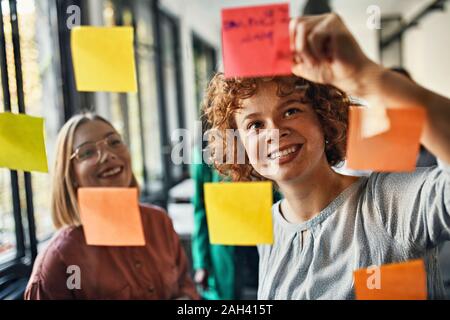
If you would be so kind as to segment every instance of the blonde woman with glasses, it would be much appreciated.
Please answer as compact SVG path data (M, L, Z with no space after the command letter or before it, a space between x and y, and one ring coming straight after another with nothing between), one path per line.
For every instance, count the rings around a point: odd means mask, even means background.
M189 276L188 262L177 235L167 214L159 207L141 204L140 208L146 242L145 246L134 247L94 246L87 246L79 214L77 200L77 189L83 187L139 187L132 172L130 154L121 137L109 122L99 116L91 114L75 115L59 132L52 195L52 213L53 221L58 231L45 249L37 258L25 294L25 299L195 299L199 297ZM74 266L80 271L80 288L72 289L67 284Z

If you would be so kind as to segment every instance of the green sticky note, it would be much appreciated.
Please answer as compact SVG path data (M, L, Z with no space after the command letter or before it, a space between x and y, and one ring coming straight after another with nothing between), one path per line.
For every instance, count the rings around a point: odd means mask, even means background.
M273 244L273 229L271 208L273 203L272 196L272 182L239 182L229 183L226 182L222 183L204 183L205 203L209 235L211 244L234 245L240 245Z
M71 35L71 45L76 84L77 90L91 92L97 91L116 92L137 92L137 87L133 41L134 36L132 27L101 27L82 26L73 28Z
M44 119L39 117L34 117L22 114L4 113L0 113L0 167L6 167L15 170L31 171L48 172L47 158L46 155L44 137Z

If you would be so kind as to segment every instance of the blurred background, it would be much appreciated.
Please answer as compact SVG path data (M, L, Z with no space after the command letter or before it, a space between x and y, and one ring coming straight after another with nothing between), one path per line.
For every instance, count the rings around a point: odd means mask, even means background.
M74 114L86 110L94 111L108 119L120 130L131 150L134 172L140 184L142 201L157 204L167 209L181 238L190 259L192 234L195 227L194 210L191 200L194 195L194 181L190 178L190 166L173 164L170 157L172 148L178 141L170 137L176 128L185 128L194 133L197 128L200 105L206 85L214 72L222 69L221 55L220 10L227 7L287 2L274 0L37 0L0 0L0 42L1 112L9 110L45 117L47 151L50 167L53 163L56 135L62 124ZM331 10L340 14L369 57L388 67L402 67L409 71L413 79L420 84L450 98L450 2L443 0L345 0L315 1L293 0L289 2L292 17L305 13L319 13ZM50 201L51 175L16 172L0 167L0 299L21 299L35 256L46 244L54 232L51 220ZM81 93L76 91L70 49L70 30L67 25L78 11L81 25L112 26L133 26L135 31L135 54L139 92L134 94L100 93ZM447 245L442 247L441 260L446 286L450 289L450 251ZM368 25L368 19L380 12L379 28ZM245 297L254 297L254 288L249 288Z

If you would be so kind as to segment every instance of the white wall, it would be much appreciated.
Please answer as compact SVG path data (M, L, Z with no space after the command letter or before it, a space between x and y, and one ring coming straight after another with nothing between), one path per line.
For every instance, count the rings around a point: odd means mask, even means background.
M450 97L450 3L447 3L447 8L445 12L433 12L420 21L419 25L405 34L403 45L403 50L405 66L411 73L414 79L419 83L424 86L445 96Z
M348 1L342 0L335 1L332 1L332 9L340 15L348 28L352 33L367 56L373 60L379 62L377 30L368 28L367 23L369 16L366 11L367 10L367 6L361 3L357 5L354 1L352 7Z

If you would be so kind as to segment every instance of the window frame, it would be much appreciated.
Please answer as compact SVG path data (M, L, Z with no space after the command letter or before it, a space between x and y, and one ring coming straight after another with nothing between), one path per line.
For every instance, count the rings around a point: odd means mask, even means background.
M216 47L204 39L204 38L194 31L192 31L191 34L191 40L192 42L193 54L194 72L196 72L195 63L195 44L198 43L204 51L206 49L212 53L212 62L213 68L211 74L207 77L209 77L208 81L210 81L215 72L217 72L217 66L218 60L217 55L217 51ZM199 88L195 88L196 90L196 101L197 107L199 107L201 103L201 99L200 98L198 102L197 100L197 89Z
M386 63L385 59L384 54L388 50L393 48L393 46L397 46L396 58L398 59L398 64L397 62L395 66L399 67L403 67L404 60L403 55L403 34L399 35L396 39L391 41L388 46L383 46L383 41L391 35L390 33L386 34L383 27L387 24L397 24L396 28L397 27L401 27L404 23L403 17L400 15L394 14L396 15L386 15L381 18L381 27L377 31L378 42L379 52L379 57L380 63L384 64Z
M11 180L11 194L13 207L14 225L16 238L15 253L11 259L6 259L0 263L0 299L22 299L25 288L32 270L33 264L37 256L39 245L49 239L43 239L39 243L37 239L34 211L32 181L30 172L10 170ZM0 63L3 95L4 111L18 111L18 113L26 113L23 87L20 36L17 7L17 0L0 0L9 2L11 22L14 57L13 61L7 61L4 28L3 11L0 4ZM83 6L83 0L57 0L55 4L56 10L50 14L56 14L57 20L56 26L58 30L59 60L59 68L58 81L62 90L62 100L64 108L60 118L60 123L63 123L79 110L82 98L75 88L75 82L73 72L68 72L72 67L70 45L70 31L66 26L66 13L64 9L71 5ZM9 79L7 71L8 64L14 64L17 92L18 110L11 110L11 94L9 90ZM26 206L23 209L20 198L22 186L24 190ZM23 187L20 182L23 178Z
M173 35L172 48L172 58L175 63L174 66L176 76L174 85L176 89L176 103L177 117L176 122L179 129L184 129L187 127L185 113L187 111L184 102L183 70L182 65L181 37L180 24L179 18L160 7L158 13L160 22L164 20L169 24L170 30ZM171 180L168 186L169 189L184 180L189 176L189 169L188 164L183 163L181 166L181 175L177 177L171 175ZM160 27L158 31L161 33L159 46L161 50L165 47L164 38L162 35L162 28ZM169 131L169 121L166 117L166 128L169 139L168 144L171 145L170 138L171 133ZM165 81L162 84L162 94L167 91L165 87ZM173 173L172 168L171 167L168 172ZM161 57L165 54L161 51L160 51ZM170 167L174 164L170 161Z

